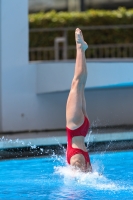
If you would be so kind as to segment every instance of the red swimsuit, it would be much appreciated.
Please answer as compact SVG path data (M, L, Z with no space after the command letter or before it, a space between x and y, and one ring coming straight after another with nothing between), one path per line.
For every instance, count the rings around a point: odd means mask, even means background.
M84 157L86 162L86 166L88 161L90 165L90 160L88 152L86 152L81 149L77 148L73 148L72 145L72 138L76 136L83 136L85 137L87 135L90 124L88 119L89 118L85 117L84 123L78 128L74 130L72 130L66 127L67 135L67 140L68 138L67 143L67 161L70 165L70 160L73 155L78 154L82 154Z

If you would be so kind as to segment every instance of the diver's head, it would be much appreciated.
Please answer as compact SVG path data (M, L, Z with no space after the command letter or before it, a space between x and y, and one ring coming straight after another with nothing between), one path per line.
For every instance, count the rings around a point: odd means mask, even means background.
M73 156L72 157L70 161L70 164L75 168L73 169L78 170L82 172L87 172L85 173L90 172L92 172L92 168L89 162L86 163L84 158L82 154L77 154Z

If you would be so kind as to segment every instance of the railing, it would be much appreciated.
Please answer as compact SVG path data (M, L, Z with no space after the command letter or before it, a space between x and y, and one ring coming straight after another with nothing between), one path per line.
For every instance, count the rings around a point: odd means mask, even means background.
M71 57L75 58L75 46L69 46L67 41L68 39L68 32L73 30L74 32L75 28L49 28L43 29L45 28L35 29L30 29L30 33L34 33L41 32L39 33L46 32L54 32L61 31L62 33L62 37L56 37L53 43L53 46L49 47L38 47L30 48L29 52L29 56L31 61L42 60L58 60L62 59L65 60L69 59L69 54L71 54ZM98 58L133 58L133 43L129 43L125 44L103 44L89 45L89 48L86 53L87 58L91 59ZM89 30L87 31L96 30L115 29L133 29L133 25L110 25L108 26L95 26L83 27L79 27L83 30ZM64 44L60 46L59 43L60 43Z

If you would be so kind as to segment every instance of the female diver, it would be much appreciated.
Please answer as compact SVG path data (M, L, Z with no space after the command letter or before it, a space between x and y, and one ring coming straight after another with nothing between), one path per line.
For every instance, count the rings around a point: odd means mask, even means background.
M84 172L90 172L93 170L92 169L89 156L84 142L84 138L88 132L88 130L90 125L86 110L86 103L84 94L84 90L87 78L87 69L86 64L85 51L88 47L87 43L84 40L81 30L78 27L75 31L76 51L76 60L74 76L72 82L70 91L67 102L66 109L66 119L67 141L67 152L66 154L68 163L78 169L79 169Z

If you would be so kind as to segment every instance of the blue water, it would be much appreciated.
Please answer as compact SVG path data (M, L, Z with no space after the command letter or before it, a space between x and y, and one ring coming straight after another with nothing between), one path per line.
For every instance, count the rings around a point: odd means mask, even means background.
M133 200L133 151L124 152L95 154L93 154L90 156L92 164L94 171L92 174L86 174L79 172L73 171L65 162L65 157L57 156L53 156L50 158L41 158L19 159L3 161L0 162L0 200L29 199L46 200L61 200L63 199L72 200Z

